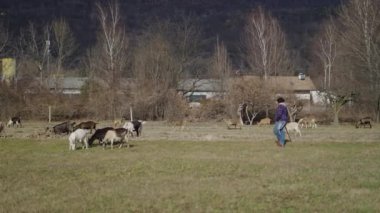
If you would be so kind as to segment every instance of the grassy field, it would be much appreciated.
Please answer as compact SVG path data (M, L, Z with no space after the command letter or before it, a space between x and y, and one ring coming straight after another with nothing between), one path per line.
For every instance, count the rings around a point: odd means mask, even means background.
M26 123L22 129L6 129L7 138L0 138L0 212L380 212L380 127L369 129L355 129L351 124L339 127L325 126L314 129L303 130L303 137L297 137L283 149L276 146L270 127L246 127L241 130L227 130L222 123L212 123L190 124L183 130L179 127L167 125L161 122L148 122L144 128L142 137L131 141L132 148L105 150L98 146L85 150L69 151L67 136L48 138L36 138L37 133L44 129L45 123ZM107 126L107 121L100 125Z

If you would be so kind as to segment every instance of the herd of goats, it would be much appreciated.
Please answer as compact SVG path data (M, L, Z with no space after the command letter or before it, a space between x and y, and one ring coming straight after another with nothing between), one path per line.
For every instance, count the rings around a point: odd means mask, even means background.
M92 121L88 121L77 124L71 121L67 121L56 125L52 127L47 127L45 132L50 132L56 134L69 134L69 150L76 150L77 144L81 143L83 148L87 148L93 144L96 139L103 146L104 150L109 142L112 150L114 143L120 143L119 148L120 148L126 143L129 148L128 138L135 136L137 137L141 135L143 124L146 122L138 120L133 120L131 121L126 121L122 126L120 121L114 123L114 127L107 127L99 129L96 129L97 122ZM286 125L286 131L293 132L301 136L300 128L317 128L316 118L312 117L305 117L296 122L288 122ZM372 120L370 117L366 117L358 120L356 124L356 128L363 127L367 127L372 128ZM21 118L19 117L12 117L6 124L7 127L22 127ZM259 121L258 126L271 124L271 118L264 118ZM227 128L230 129L233 127L237 128L238 124L229 120L225 120L227 124ZM5 126L1 121L0 124L0 133L4 130ZM95 132L92 134L93 129Z
M58 124L52 127L47 127L45 132L50 132L58 135L63 134L69 134L69 150L76 150L76 146L80 143L82 144L82 148L87 148L93 144L95 140L99 140L99 144L102 144L104 149L109 142L112 150L115 142L120 143L119 148L120 148L126 143L129 148L128 138L135 136L137 137L141 135L143 125L146 121L134 120L132 121L127 121L119 128L117 128L118 124L116 123L114 124L115 128L113 127L107 127L99 129L96 129L97 122L91 121L82 122L76 125L76 122L68 121ZM6 124L7 127L22 127L21 118L19 117L12 117ZM4 124L0 121L0 134L4 128ZM92 134L93 130L95 132Z

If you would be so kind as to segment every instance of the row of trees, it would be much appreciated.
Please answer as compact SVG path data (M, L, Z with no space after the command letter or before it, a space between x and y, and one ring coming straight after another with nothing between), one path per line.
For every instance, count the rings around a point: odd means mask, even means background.
M315 62L315 68L323 72L316 71L315 74L321 76L321 88L325 91L329 93L330 100L336 120L339 113L344 105L355 99L359 109L377 116L375 120L379 121L380 110L379 106L380 100L380 10L380 2L375 0L352 0L341 7L336 16L329 18L322 27L320 34L316 40L316 53L320 60Z
M12 39L4 25L0 31L0 54L17 58L18 78L29 76L34 78L38 76L40 80L38 86L40 92L46 87L47 83L68 75L87 75L90 80L83 93L80 105L90 110L92 115L102 115L106 118L120 117L132 107L140 109L137 115L143 118L162 119L173 113L173 106L182 105L182 97L178 97L176 90L181 79L187 78L212 77L222 81L219 91L227 91L222 99L226 101L229 115L235 113L237 105L242 102L260 104L267 107L271 101L266 98L274 93L267 85L253 82L242 82L232 85L226 80L235 74L229 55L227 46L217 37L212 55L203 54L202 49L201 31L191 17L184 16L179 18L177 22L167 21L159 21L147 27L137 35L129 34L124 24L118 1L108 3L96 3L98 24L97 43L87 50L85 56L78 56L78 46L67 22L62 18L42 27L31 24L26 29L22 29L16 39ZM379 73L380 53L380 31L379 2L375 0L351 0L321 25L321 29L314 39L314 46L310 46L310 53L313 59L309 74L315 77L321 89L327 93L331 103L337 103L333 99L339 96L347 97L356 94L363 106L369 106L365 111L379 115L380 95L380 77ZM242 35L241 57L246 65L246 72L262 76L264 80L273 75L293 75L296 66L294 52L288 47L286 35L277 19L264 9L259 6L247 16L245 28ZM27 83L12 87L24 96ZM58 100L53 98L43 103L47 105L59 105ZM336 117L344 105L332 107ZM135 81L128 81L126 77L132 77Z

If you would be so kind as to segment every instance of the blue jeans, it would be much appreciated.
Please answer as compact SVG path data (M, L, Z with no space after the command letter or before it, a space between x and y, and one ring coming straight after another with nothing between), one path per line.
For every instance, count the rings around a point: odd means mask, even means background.
M285 130L284 125L285 127L286 123L285 121L276 121L274 125L273 131L281 145L284 146L285 144Z

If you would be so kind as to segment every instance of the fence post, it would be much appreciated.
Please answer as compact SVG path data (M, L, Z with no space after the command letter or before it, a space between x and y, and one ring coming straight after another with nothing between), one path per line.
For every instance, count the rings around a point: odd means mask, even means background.
M48 109L49 113L48 118L48 122L51 123L51 106L49 105Z
M133 111L131 106L130 109L130 120L133 121Z

